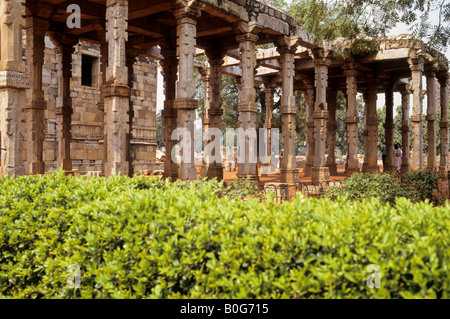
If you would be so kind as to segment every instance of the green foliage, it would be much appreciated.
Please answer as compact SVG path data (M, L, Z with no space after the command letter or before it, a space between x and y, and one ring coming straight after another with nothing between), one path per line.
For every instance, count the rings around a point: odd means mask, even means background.
M427 203L414 204L405 199L397 200L395 208L372 198L356 202L341 199L333 202L328 199L306 199L300 195L294 200L277 205L248 197L246 201L219 196L220 183L216 181L171 182L141 177L77 178L58 173L34 177L0 178L0 298L450 298L449 247L450 241L450 206L434 207ZM381 289L371 289L366 286L368 264L378 264L381 271ZM81 273L81 288L68 288L68 265L79 265Z
M408 190L403 188L394 175L386 173L380 174L357 173L353 175L345 181L345 183L342 187L332 186L327 192L326 196L331 199L335 200L339 197L344 196L352 201L358 201L369 198L379 198L383 203L387 202L393 204L398 197L408 197Z
M347 52L342 52L343 56L349 53L356 55L371 54L378 49L378 43L373 40L381 36L385 36L400 23L406 24L414 38L426 42L428 52L438 51L442 52L446 50L450 39L450 2L440 0L383 0L379 1L359 0L340 0L336 1L318 0L293 0L290 5L286 5L284 1L277 1L277 5L284 2L283 7L288 8L287 12L302 23L303 28L314 36L317 45L323 40L333 40L340 37L350 40L352 44ZM412 47L416 41L412 41Z
M362 173L354 174L348 179L342 187L332 186L327 192L326 196L331 199L335 200L340 197L344 197L352 201L359 201L368 198L377 198L384 203L395 204L400 197L404 197L414 202L423 201L427 200L436 205L442 205L444 201L443 195L439 189L439 184L440 178L437 172L426 170L416 170L401 175L399 179L392 174L388 173L378 174Z

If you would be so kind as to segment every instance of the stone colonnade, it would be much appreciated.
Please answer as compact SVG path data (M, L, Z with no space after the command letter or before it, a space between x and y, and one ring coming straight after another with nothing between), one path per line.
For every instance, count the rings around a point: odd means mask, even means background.
M44 38L49 26L48 21L32 14L24 18L24 1L0 0L0 34L1 38L0 83L0 175L43 174L45 169L42 154L44 137L44 114L46 107L42 86ZM197 31L197 21L205 4L194 1L177 1L174 10L176 25L169 34L159 40L161 51L166 100L162 114L165 128L166 156L163 176L174 179L193 180L198 178L194 162L194 124L198 102L195 98L194 63ZM132 119L130 80L132 74L130 68L135 55L128 47L128 0L107 0L106 5L106 28L101 45L103 74L101 107L104 108L105 175L130 173L130 124ZM422 74L426 76L428 101L426 117L429 149L427 169L436 169L436 138L435 129L439 120L441 144L439 170L446 171L448 166L448 73L425 70L422 57L411 57L409 61L411 73L411 85L402 84L399 88L402 95L403 170L423 168L423 104ZM314 78L305 78L306 130L307 150L305 176L311 176L314 183L325 180L337 172L334 151L336 143L336 120L336 101L336 90L328 89L328 70L330 59L321 48L311 49L314 68ZM347 175L359 171L358 154L358 117L356 105L358 91L363 92L365 103L365 155L364 172L378 172L376 151L378 128L376 109L378 82L373 74L366 75L367 88L358 88L358 62L348 60L342 67L345 79L347 106L345 121L347 129ZM300 40L298 36L274 36L280 68L282 132L284 143L284 154L279 175L282 182L293 183L300 181L295 155L295 116L297 109L294 96L295 54ZM239 127L245 131L255 129L257 108L254 84L257 65L256 45L260 39L261 27L253 22L238 22L233 28L240 55L239 114ZM70 153L72 103L70 93L71 56L76 39L64 38L57 47L58 57L61 63L58 107L57 112L58 138L58 165L68 171L73 168ZM223 58L226 52L205 50L209 67L204 77L207 100L203 120L205 128L221 129L220 93ZM393 170L393 97L398 78L389 77L383 84L387 106L385 132L388 153L385 170ZM256 148L256 140L246 135L242 161L238 166L238 176L255 181L259 180L256 160L251 158ZM183 161L179 167L171 156L175 143L172 134L176 128L184 129L192 147L183 149ZM204 164L203 176L223 178L222 155L213 153L215 162ZM30 65L27 73L22 56L22 29L25 25L27 35L26 55ZM266 85L267 105L273 104L273 85ZM410 120L412 125L413 157L409 162L409 148ZM441 119L436 118L436 102L439 93ZM271 128L273 124L269 112L264 127ZM412 116L409 116L410 94L412 94ZM206 137L206 147L214 141ZM328 144L328 157L324 156ZM26 153L27 163L22 162Z

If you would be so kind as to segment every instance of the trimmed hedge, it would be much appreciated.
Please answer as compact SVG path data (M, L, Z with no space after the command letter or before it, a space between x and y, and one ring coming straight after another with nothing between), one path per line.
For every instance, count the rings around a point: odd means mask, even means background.
M367 173L356 173L347 179L342 187L332 186L327 190L326 197L334 200L340 197L344 197L350 200L361 200L367 198L378 198L383 202L388 202L394 205L397 198L404 197L409 199L414 202L425 201L427 200L435 205L442 205L445 200L444 194L440 191L439 186L440 178L439 173L427 170L417 170L403 174L398 178L390 173L377 174Z
M414 204L404 198L397 200L395 208L374 198L352 203L341 199L334 202L328 199L307 199L299 195L294 201L272 204L270 200L261 203L251 196L246 201L220 196L224 186L216 181L180 182L173 183L140 177L76 178L58 172L51 175L0 179L0 296L4 298L400 298L450 298L450 208L448 202L442 207L433 207L427 203ZM378 264L381 271L381 288L367 288L366 283L369 274L366 270L369 264ZM80 289L68 288L68 265L78 265L81 270Z

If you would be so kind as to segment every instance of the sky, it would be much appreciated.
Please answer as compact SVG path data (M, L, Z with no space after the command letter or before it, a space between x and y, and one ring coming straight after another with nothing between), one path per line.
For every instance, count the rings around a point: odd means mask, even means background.
M157 87L157 113L163 108L164 97L163 86L163 80L160 68L158 72ZM399 24L394 28L390 31L388 35L396 35L406 33L410 33L407 26L404 24ZM394 95L394 112L395 114L396 107L401 104L401 97L400 93L395 92ZM378 94L377 104L377 108L382 108L385 103L384 94ZM430 13L430 20L433 21L438 19L438 13L439 12L435 11ZM427 100L426 94L423 100L423 107L424 113L426 112ZM450 61L450 48L447 47L446 52L443 52ZM426 81L424 76L423 79L423 88L426 89Z

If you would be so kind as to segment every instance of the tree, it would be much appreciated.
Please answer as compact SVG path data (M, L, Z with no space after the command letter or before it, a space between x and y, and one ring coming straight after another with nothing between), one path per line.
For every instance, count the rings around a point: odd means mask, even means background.
M377 37L386 36L391 29L400 23L404 23L410 28L410 32L416 39L426 42L428 51L444 51L448 45L450 38L450 2L446 0L335 0L293 0L289 6L283 1L278 0L270 2L287 8L287 12L302 23L304 29L314 36L314 40L318 45L323 40L333 40L339 37L346 38L352 42L351 48L341 53L346 54L351 53L356 56L370 53L377 49Z

